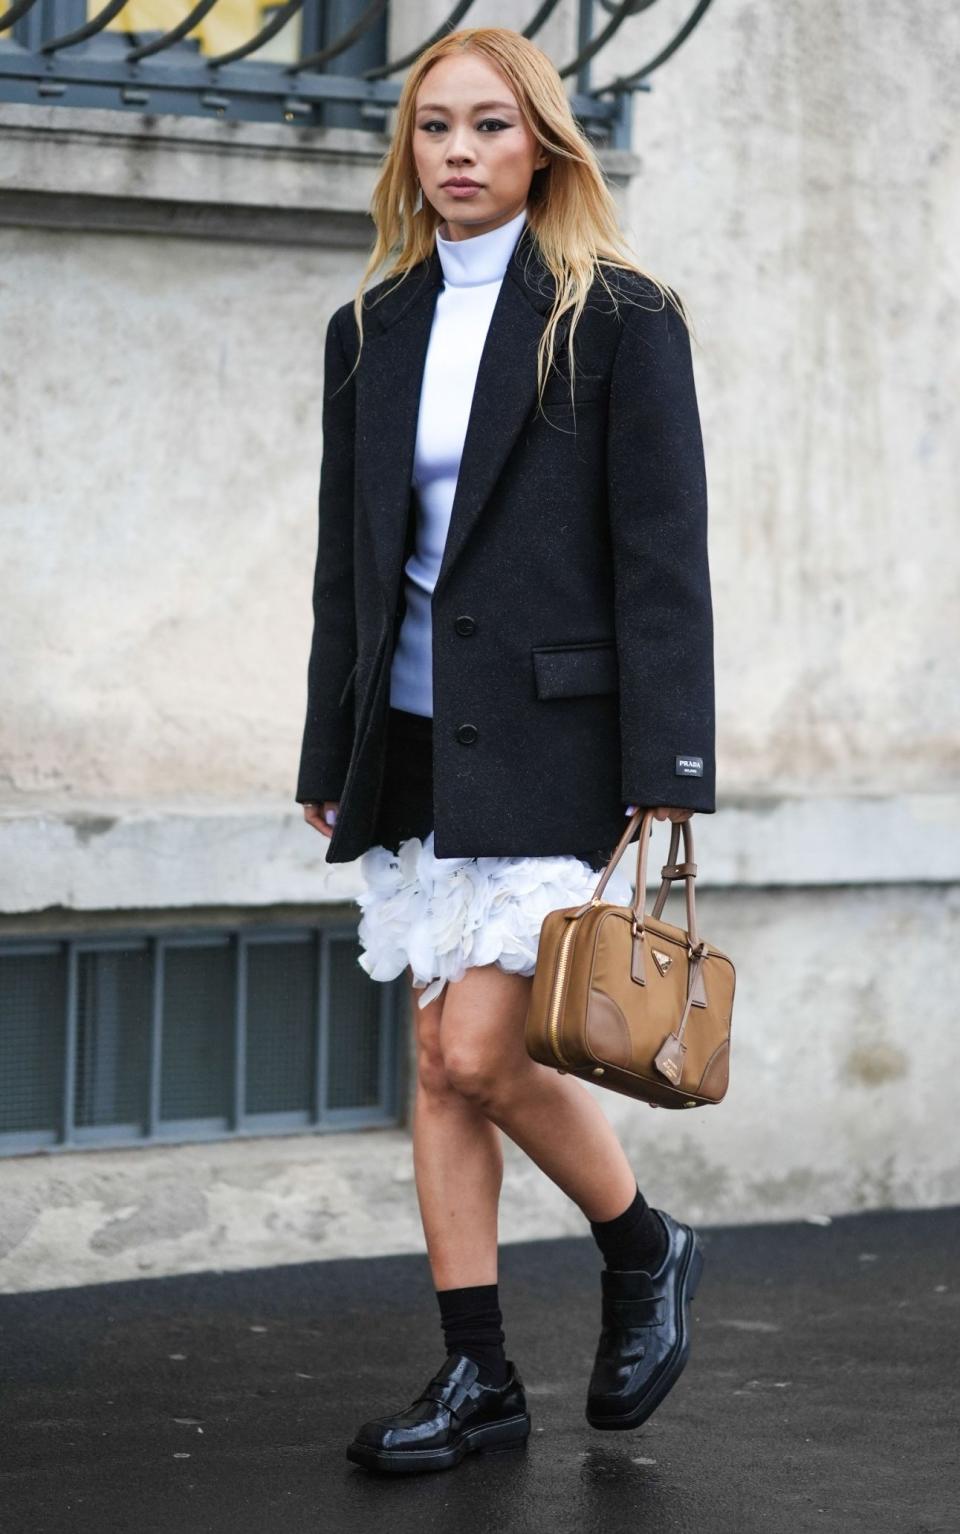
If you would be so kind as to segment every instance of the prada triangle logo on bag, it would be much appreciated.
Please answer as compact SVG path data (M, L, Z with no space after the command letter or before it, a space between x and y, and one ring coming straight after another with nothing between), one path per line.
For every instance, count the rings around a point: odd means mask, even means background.
M664 975L672 965L673 960L669 955L651 947L651 953L660 974Z

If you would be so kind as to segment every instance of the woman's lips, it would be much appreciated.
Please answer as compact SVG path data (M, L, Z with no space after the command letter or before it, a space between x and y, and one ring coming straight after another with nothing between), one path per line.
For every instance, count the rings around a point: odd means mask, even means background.
M450 195L459 199L467 198L477 194L482 188L477 184L468 185L449 183L440 188L445 192Z

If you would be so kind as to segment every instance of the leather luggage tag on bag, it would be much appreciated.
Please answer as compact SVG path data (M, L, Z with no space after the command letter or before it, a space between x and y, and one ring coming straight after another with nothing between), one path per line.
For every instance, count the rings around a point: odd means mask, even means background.
M677 1085L681 1079L686 1051L686 1044L678 1038L676 1034L670 1032L664 1041L654 1060L654 1065L673 1085Z

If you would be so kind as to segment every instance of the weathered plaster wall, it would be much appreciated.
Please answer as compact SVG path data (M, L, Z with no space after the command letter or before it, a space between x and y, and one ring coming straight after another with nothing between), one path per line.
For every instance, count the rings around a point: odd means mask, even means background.
M701 1220L743 1220L958 1199L958 1134L944 1083L956 1078L956 1027L944 956L955 951L960 845L957 559L960 468L960 152L957 139L959 14L950 3L780 6L734 0L717 7L635 106L635 153L608 160L640 260L681 290L691 312L709 478L717 645L719 810L701 829L702 927L739 965L733 1086L719 1110L669 1117L602 1095L652 1196ZM57 925L58 911L302 904L347 897L356 874L323 867L319 839L300 824L291 802L304 704L326 315L352 293L370 233L365 211L380 148L366 135L297 136L275 129L0 106L0 411L6 424L0 483L7 580L0 616L0 933ZM8 1288L420 1246L408 1135L403 1132L25 1158L2 1165L0 1284ZM503 1238L583 1229L579 1214L529 1162L509 1152ZM672 0L631 24L597 78L649 58L688 7ZM421 37L441 15L434 4L403 9Z
M960 632L956 598L960 437L960 75L960 11L948 3L770 5L752 1L717 6L636 107L634 145L643 165L628 199L633 239L649 265L687 293L701 346L695 353L706 437L713 523L711 549L718 610L719 744L724 785L820 791L956 786L960 759L955 658Z
M687 296L700 344L695 354L710 476L722 791L897 791L955 786L960 762L954 670L960 367L960 160L957 142L959 12L944 0L918 9L899 0L858 8L827 0L785 8L741 0L715 9L634 108L639 171L625 192L625 218L640 258ZM7 424L2 495L13 600L4 613L0 785L8 795L197 794L232 797L290 793L302 722L320 427L324 317L350 294L362 265L361 224L352 248L272 242L249 209L251 242L24 226L0 230L0 409ZM265 152L244 162L248 180L284 205L309 198L308 167L279 174L282 157ZM667 25L660 6L625 30L609 68L638 64ZM351 193L341 155L316 165L339 218ZM352 201L359 214L374 172L372 153L353 177ZM104 187L123 186L121 149L105 150ZM182 149L180 183L195 195L196 163ZM237 196L237 177L222 176L212 190ZM415 11L423 34L435 14L425 5ZM160 191L176 185L176 150Z
M944 979L943 957L960 942L960 891L906 886L869 889L709 891L700 900L703 932L721 934L738 965L731 1086L722 1104L699 1111L656 1111L588 1084L619 1130L641 1183L651 1200L705 1224L830 1215L869 1207L935 1205L960 1201L952 1089L960 1068L960 1039ZM0 1292L123 1278L397 1251L423 1251L409 1135L398 1130L336 1136L259 1138L225 1144L24 1156L0 1165ZM503 1241L587 1232L577 1208L507 1139L501 1230Z

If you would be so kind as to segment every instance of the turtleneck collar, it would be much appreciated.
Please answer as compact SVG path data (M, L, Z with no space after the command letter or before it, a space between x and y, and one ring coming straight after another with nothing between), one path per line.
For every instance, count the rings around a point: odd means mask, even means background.
M454 241L446 238L441 234L442 224L436 230L436 246L445 283L455 286L471 286L498 281L503 277L515 246L522 232L527 216L526 207L511 220L485 233Z

